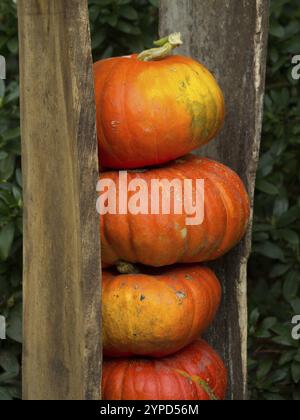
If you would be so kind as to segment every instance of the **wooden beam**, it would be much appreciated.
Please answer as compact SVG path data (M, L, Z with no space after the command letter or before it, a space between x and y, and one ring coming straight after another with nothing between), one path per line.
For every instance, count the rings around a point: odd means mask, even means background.
M96 187L98 172L92 64L87 0L18 0L19 24L21 93L22 147L24 189L24 333L23 368L23 396L25 400L96 400L100 398L101 361L100 258L99 218L96 212Z
M213 158L226 164L238 172L243 179L253 201L256 171L259 156L267 45L269 6L268 0L211 0L207 1L191 0L161 0L160 19L160 31L162 36L175 31L182 31L184 43L181 53L191 56L200 61L213 71L221 85L225 96L227 113L225 126L220 136L205 148L200 150L199 154ZM251 249L251 225L246 238L235 250L214 265L223 283L224 295L222 308L216 321L208 336L209 342L218 350L225 360L230 373L230 384L228 398L235 400L246 399L247 391L247 262Z

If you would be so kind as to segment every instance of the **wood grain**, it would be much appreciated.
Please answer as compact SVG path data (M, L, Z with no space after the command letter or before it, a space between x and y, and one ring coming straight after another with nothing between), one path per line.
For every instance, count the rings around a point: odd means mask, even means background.
M184 43L181 53L191 56L205 64L216 75L225 95L227 113L225 127L217 139L197 153L219 160L237 171L244 181L250 194L253 203L256 170L259 156L265 76L269 7L269 0L211 0L207 1L191 0L161 0L160 15L160 31L162 36L177 31L182 32ZM251 225L245 240L227 256L213 265L223 282L224 295L222 308L216 321L208 336L209 342L218 350L225 360L230 376L229 399L238 400L246 399L247 393L247 262L251 249Z
M101 360L101 311L99 218L96 212L96 187L98 172L91 48L87 4L87 0L18 0L19 21L23 173L24 183L24 307L23 390L24 400L96 400L100 398Z

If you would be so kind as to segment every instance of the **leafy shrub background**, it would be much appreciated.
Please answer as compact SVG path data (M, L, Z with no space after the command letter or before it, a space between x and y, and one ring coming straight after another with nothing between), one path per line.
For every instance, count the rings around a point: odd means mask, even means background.
M266 98L262 150L257 182L253 254L250 262L249 297L250 320L249 325L249 365L251 398L267 400L278 399L300 399L300 343L291 339L291 319L296 314L300 314L300 257L299 244L300 210L299 186L300 176L299 166L300 156L300 84L291 79L291 56L300 53L300 6L298 0L271 0L271 23ZM0 52L7 60L7 81L0 81L0 314L7 316L8 330L8 340L0 341L0 400L20 398L21 312L21 281L22 205L21 188L18 71L18 52L16 8L14 0L0 0ZM93 54L95 59L137 51L150 46L157 33L158 15L157 10L158 0L89 0Z
M298 0L271 0L271 20L268 64L267 85L263 131L262 151L258 173L255 212L254 241L253 253L250 263L250 285L249 289L250 319L250 361L249 365L251 394L253 399L289 399L300 400L300 343L291 339L291 321L293 316L300 313L300 250L299 246L300 216L300 81L294 81L291 76L291 57L300 53L300 4Z

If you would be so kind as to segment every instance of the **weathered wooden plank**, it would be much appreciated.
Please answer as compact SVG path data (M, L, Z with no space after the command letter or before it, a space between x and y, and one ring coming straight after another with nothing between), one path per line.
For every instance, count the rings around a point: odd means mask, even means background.
M100 262L99 218L96 212L96 185L98 176L97 149L91 51L87 0L18 0L19 18L23 173L24 185L24 312L23 387L24 400L87 400L100 398L101 359Z
M227 113L225 127L217 139L198 153L223 162L238 172L245 182L252 199L254 195L255 176L258 162L261 130L267 44L269 5L268 0L211 0L207 1L191 0L161 0L160 19L160 31L162 36L175 31L182 31L184 43L181 53L192 56L202 62L213 71L221 85L225 95ZM224 292L223 305L218 317L208 336L209 341L223 356L229 369L230 377L230 386L228 398L237 400L246 398L247 389L247 262L251 248L251 225L245 240L232 252L214 265L223 283Z

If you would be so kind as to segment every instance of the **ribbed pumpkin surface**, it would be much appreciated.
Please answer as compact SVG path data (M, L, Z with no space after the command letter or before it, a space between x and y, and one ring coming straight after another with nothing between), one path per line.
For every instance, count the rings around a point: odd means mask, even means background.
M225 398L227 383L227 372L221 359L207 343L199 339L198 341L172 356L157 360L153 359L122 359L106 360L103 365L103 380L102 384L103 394L103 399L109 400L221 400Z
M124 261L158 267L179 263L188 263L208 261L217 259L226 253L238 243L244 235L249 221L250 209L249 197L241 180L231 169L215 161L190 155L163 167L144 171L139 173L134 171L128 173L128 181L139 179L146 181L149 191L148 199L151 203L151 180L156 179L165 179L171 181L176 178L182 181L188 179L193 180L193 193L195 197L196 179L203 179L205 188L204 211L204 222L199 225L186 225L187 213L176 214L171 206L171 214L130 214L107 214L101 217L102 259L105 267ZM102 173L102 178L113 180L117 188L117 199L119 195L118 184L120 175L118 171ZM174 202L174 191L171 195L171 202ZM129 201L134 193L130 192L128 196Z

